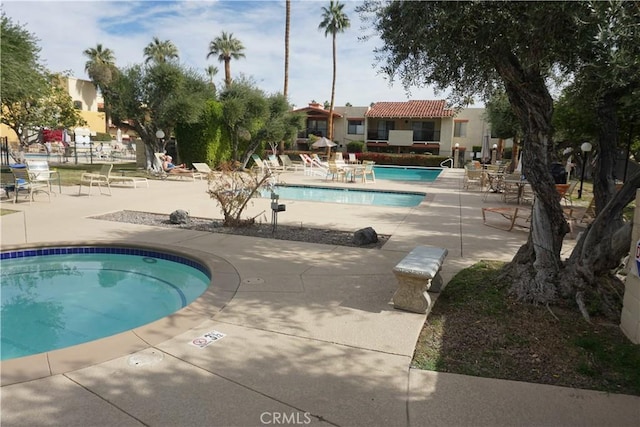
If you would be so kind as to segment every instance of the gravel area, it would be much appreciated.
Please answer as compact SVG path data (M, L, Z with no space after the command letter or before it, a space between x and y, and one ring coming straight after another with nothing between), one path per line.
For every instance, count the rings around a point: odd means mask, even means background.
M274 232L271 224L256 224L246 227L235 228L223 227L222 221L208 218L190 217L190 224L174 224L169 221L169 215L125 210L104 215L92 217L94 219L172 228L178 228L219 233L239 235L282 240L309 242L331 245L358 247L353 241L353 235L356 230L350 231L301 227L289 226L279 224ZM378 234L378 242L360 247L364 248L379 249L384 245L390 236Z

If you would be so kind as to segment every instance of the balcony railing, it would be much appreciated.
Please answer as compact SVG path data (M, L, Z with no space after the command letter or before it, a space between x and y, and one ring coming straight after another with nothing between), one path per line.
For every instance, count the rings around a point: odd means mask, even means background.
M309 138L308 137L308 135L312 134L316 136L321 137L326 136L324 132L325 131L309 128L298 132L298 138L303 139Z
M440 131L426 130L421 130L419 131L413 131L413 142L440 142ZM375 130L373 131L368 131L367 135L367 139L371 141L389 141L389 130Z

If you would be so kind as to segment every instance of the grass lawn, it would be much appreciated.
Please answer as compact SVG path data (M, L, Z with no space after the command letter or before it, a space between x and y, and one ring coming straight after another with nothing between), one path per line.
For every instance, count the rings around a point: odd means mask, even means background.
M420 335L412 365L421 369L485 377L597 390L634 395L640 395L640 345L634 345L624 336L617 324L612 324L603 319L593 318L593 325L588 325L574 307L550 307L554 315L546 307L521 304L508 294L508 284L499 282L496 278L502 263L482 261L456 275L438 298Z
M81 175L86 172L91 172L98 173L103 164L77 164L62 164L64 165L53 166L50 168L57 170L60 174L61 185L68 186L78 185L80 182ZM145 177L149 179L154 179L144 170L137 169L135 162L131 162L127 163L122 163L114 164L114 169L118 171L126 171L126 175L132 177ZM4 171L4 169L0 177L1 183L9 182L13 183L13 177L10 171ZM119 172L112 172L112 174L118 174Z

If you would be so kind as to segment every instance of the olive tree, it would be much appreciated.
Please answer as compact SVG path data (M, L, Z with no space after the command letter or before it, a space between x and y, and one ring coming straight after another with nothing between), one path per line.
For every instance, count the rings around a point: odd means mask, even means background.
M0 19L0 41L1 45L0 66L0 105L2 112L0 120L15 132L21 146L27 146L38 134L38 130L43 127L59 128L64 127L74 127L85 123L73 105L73 101L61 84L62 75L49 72L40 64L38 39L24 27L15 23L3 13Z
M156 139L156 132L161 129L169 139L177 123L192 123L199 120L208 100L214 97L205 79L194 71L173 62L163 62L146 66L138 64L122 70L111 83L108 96L113 119L116 124L131 126L144 142L147 153L147 168L153 168L153 153L165 150L165 142Z
M592 67L603 77L634 79L622 73L608 74L606 60L593 61L594 53L605 57L620 52L616 45L606 45L606 33L624 34L624 59L617 58L628 66L634 63L630 39L640 44L632 16L637 20L637 3L611 10L588 2L376 2L370 1L358 10L380 35L383 45L376 51L383 71L408 87L432 84L438 89L452 89L454 102L473 94L484 94L487 99L498 88L504 88L523 133L523 168L536 196L532 211L531 229L528 239L505 269L505 276L512 279L512 291L522 300L548 305L559 297L574 298L586 318L586 299L602 300L601 295L609 294L614 278L609 274L615 257L619 263L622 252L629 247L628 226L618 222L606 226L610 234L604 243L588 232L584 234L573 255L566 263L561 260L560 253L564 237L569 230L550 171L550 164L558 158L552 128L553 102L549 89L549 79L555 73L577 74ZM637 182L632 178L617 195L617 203L608 205L601 213L614 218L631 199ZM607 252L611 254L602 262L595 262L591 255ZM615 315L615 303L604 297L609 306L608 314ZM616 89L629 90L624 84L616 84ZM602 133L615 132L609 124ZM609 94L614 100L620 93L615 91ZM597 219L593 227L599 227Z

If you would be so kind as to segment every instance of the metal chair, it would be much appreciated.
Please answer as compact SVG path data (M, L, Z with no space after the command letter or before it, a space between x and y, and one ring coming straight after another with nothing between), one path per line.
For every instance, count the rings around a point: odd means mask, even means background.
M42 192L47 194L50 202L50 185L48 182L38 181L33 179L33 174L30 173L26 167L12 167L11 170L14 177L14 189L15 195L13 203L17 203L20 191L27 192L30 204L34 199L34 195L37 193Z

